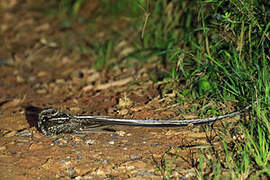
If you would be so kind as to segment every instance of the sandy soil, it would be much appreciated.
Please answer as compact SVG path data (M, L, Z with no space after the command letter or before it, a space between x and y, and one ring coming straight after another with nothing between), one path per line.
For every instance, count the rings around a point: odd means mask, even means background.
M83 45L87 46L87 42L97 41L108 38L108 28L104 28L110 21L97 20L97 24L91 35L86 33L87 25L83 24L64 28L59 25L61 22L50 17L41 7L41 1L23 3L14 0L0 3L0 17L1 21L0 28L0 157L0 179L122 179L164 179L169 176L174 179L196 179L199 160L201 150L212 146L219 149L219 134L214 129L218 127L222 127L222 123L216 123L212 125L213 130L205 131L205 125L174 128L156 128L116 126L112 127L117 132L103 133L89 133L73 135L61 135L53 137L44 137L36 128L36 119L27 117L26 112L31 107L43 108L52 107L76 114L104 115L114 117L144 119L161 119L192 118L199 116L188 108L198 108L199 104L191 102L179 104L175 102L176 92L168 88L168 83L151 81L151 75L159 66L150 61L146 63L137 63L131 60L131 66L124 63L107 66L102 69L93 69L93 64L98 60L90 53L83 53L79 47ZM120 38L117 46L120 58L133 48L128 45L128 39ZM128 24L112 22L112 27L116 27L128 35L130 31L124 32ZM226 112L231 110L230 105L223 106ZM118 62L116 57L112 62Z

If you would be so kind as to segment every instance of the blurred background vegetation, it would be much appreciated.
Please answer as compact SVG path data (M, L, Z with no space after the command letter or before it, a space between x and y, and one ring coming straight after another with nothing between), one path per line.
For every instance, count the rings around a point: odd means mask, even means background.
M185 84L188 88L196 91L187 92L192 96L199 97L205 97L220 98L228 100L251 101L257 84L257 77L260 73L262 68L266 68L269 60L267 55L269 47L269 20L270 12L269 8L270 4L268 1L252 0L224 0L220 1L210 0L191 1L165 0L139 0L135 1L117 0L102 1L86 0L61 0L57 5L56 14L64 19L62 25L63 27L76 26L77 23L86 23L90 25L98 22L100 17L110 17L110 20L120 23L127 23L124 28L128 29L132 29L134 35L130 43L135 49L126 56L126 59L135 57L139 61L147 61L150 57L154 56L158 57L156 63L160 64L168 71L160 80L168 80L174 83ZM113 55L117 41L122 34L113 27L106 28L113 28L115 36L107 37L96 43L91 44L96 50L96 56L99 61L95 62L97 67L102 67ZM81 47L82 52L87 52L87 47ZM257 86L256 92L260 91Z

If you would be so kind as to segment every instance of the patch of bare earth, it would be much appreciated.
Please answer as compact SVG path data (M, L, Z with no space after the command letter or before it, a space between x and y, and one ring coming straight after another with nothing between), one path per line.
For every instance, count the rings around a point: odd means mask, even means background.
M46 137L36 130L35 125L28 122L25 113L27 107L32 106L41 108L52 107L76 114L104 115L114 117L142 119L169 119L196 118L198 114L188 111L194 104L187 103L175 104L176 91L164 92L165 83L153 83L148 76L155 67L154 63L137 64L132 66L116 65L101 71L90 68L95 60L91 55L82 54L76 43L80 40L79 34L83 31L84 27L79 28L61 29L57 23L41 12L42 8L34 8L41 1L22 3L15 0L3 4L0 14L1 21L0 28L0 133L0 179L54 179L58 178L71 179L162 179L170 173L171 178L180 179L192 179L196 177L196 172L194 168L198 166L200 149L215 146L218 150L219 136L215 130L205 131L204 126L194 126L174 128L157 128L112 126L117 132L107 133L89 133L74 135L62 135L55 137ZM99 35L106 31L92 35L93 41ZM121 49L123 55L131 49ZM211 127L221 126L218 122ZM123 45L128 40L121 40ZM65 40L68 46L63 46ZM91 41L90 36L86 41Z

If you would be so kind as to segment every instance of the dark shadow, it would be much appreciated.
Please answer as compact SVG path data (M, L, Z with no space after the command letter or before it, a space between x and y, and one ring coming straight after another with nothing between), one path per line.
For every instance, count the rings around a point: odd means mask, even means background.
M105 129L101 129L104 130L106 132L116 132L117 130L110 128L103 128Z
M8 100L4 100L6 101L0 102L0 107L6 103L8 102Z
M25 113L26 119L30 126L30 127L34 127L33 126L37 127L38 119L38 115L41 111L43 109L36 107L32 106L28 106L26 107L25 108Z

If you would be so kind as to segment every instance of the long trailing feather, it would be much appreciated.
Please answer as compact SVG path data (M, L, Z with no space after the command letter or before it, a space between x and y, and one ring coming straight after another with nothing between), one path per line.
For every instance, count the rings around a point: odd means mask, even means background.
M116 125L137 126L160 127L168 127L185 126L191 124L198 124L207 123L219 120L236 116L249 109L253 105L249 105L241 110L227 114L219 116L207 118L200 119L180 120L157 120L127 119L123 119L113 118L101 116L93 116L73 115L63 112L61 112L56 109L52 108L48 108L43 110L39 113L38 122L38 128L40 132L47 136L50 136L65 133L76 133L103 128L104 126L109 125Z

